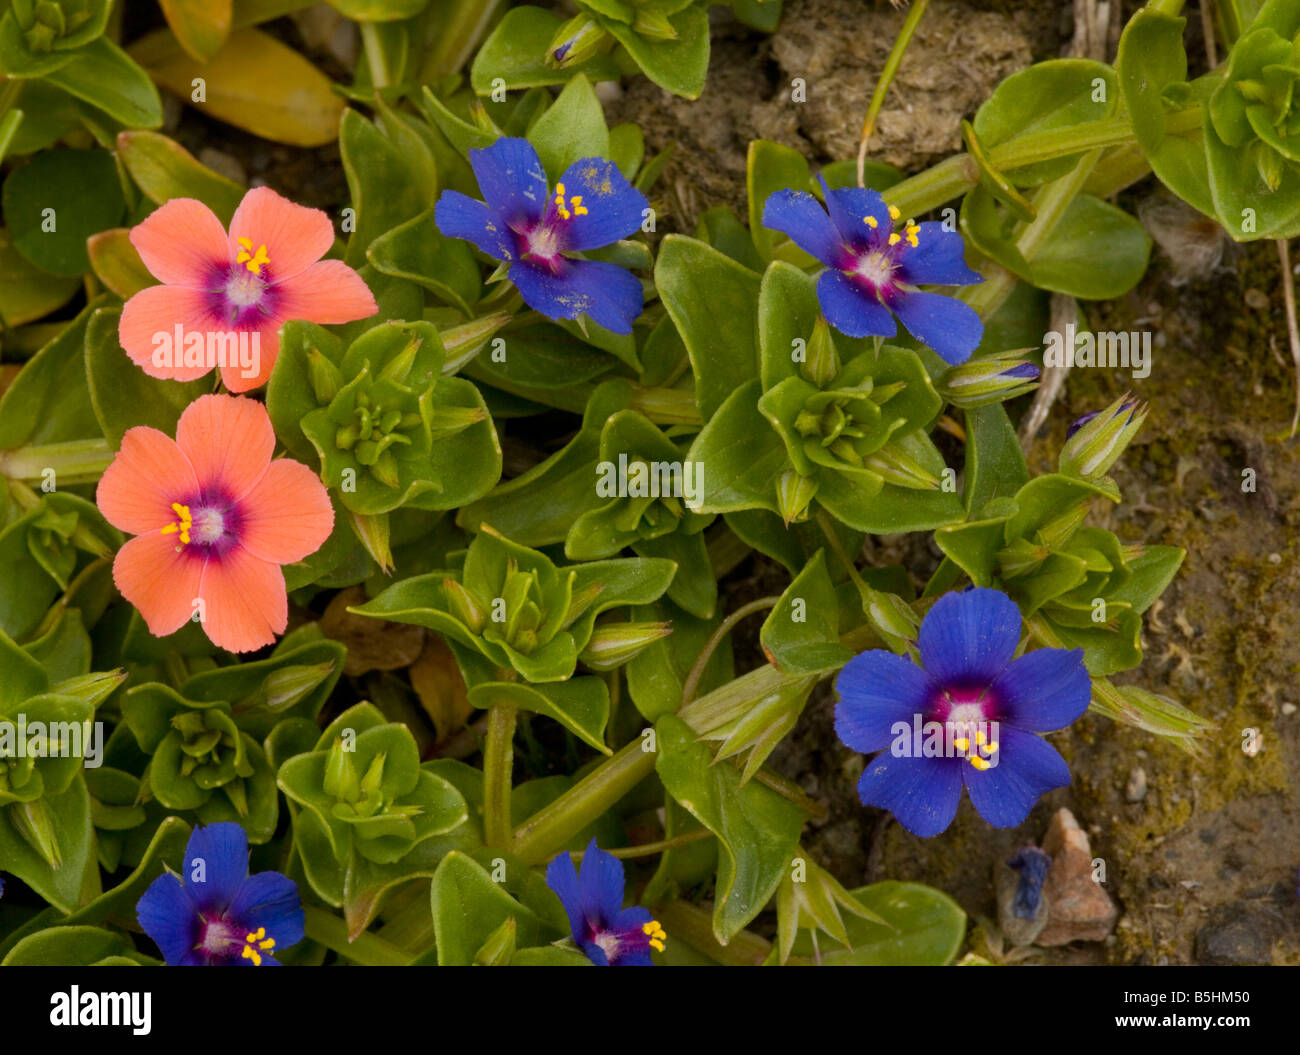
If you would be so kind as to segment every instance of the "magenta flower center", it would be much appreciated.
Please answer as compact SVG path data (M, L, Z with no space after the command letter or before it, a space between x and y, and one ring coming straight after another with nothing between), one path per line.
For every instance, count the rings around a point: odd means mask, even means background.
M242 309L260 304L264 296L267 283L259 274L249 271L245 266L235 265L231 270L223 291L227 301L234 309Z
M244 943L244 936L235 925L222 916L200 916L200 933L196 949L211 957L229 956L232 950L241 947Z
M210 498L205 496L186 502L172 502L171 507L176 519L160 529L162 534L176 536L177 551L188 550L199 556L219 556L237 542L240 517L237 505L220 495Z
M883 289L893 285L893 274L897 266L892 253L880 250L872 250L858 257L850 275L864 285L873 293L878 293Z

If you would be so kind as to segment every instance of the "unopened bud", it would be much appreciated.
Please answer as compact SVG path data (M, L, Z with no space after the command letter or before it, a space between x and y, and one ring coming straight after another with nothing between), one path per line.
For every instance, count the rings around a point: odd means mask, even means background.
M577 15L560 27L547 50L546 64L555 68L563 69L581 64L602 51L608 46L610 39L608 33L587 15Z
M442 583L451 614L475 633L480 633L486 620L486 612L477 598L460 583L450 578L445 578Z
M602 672L613 670L632 659L652 643L665 637L672 633L672 624L667 622L654 622L638 623L628 622L607 624L596 628L580 656L583 663L592 670Z
M1127 447L1144 422L1148 411L1146 406L1125 395L1118 399L1104 410L1080 418L1072 427L1059 456L1059 472L1088 480L1096 480L1102 478Z
M840 372L840 360L831 333L829 323L822 317L818 317L806 349L807 359L799 366L805 379L821 388L827 387Z
M865 467L878 474L888 483L905 488L919 490L938 490L942 482L918 461L896 445L891 443L881 448L865 460Z
M307 365L308 375L316 401L321 405L327 405L332 401L344 384L344 380L339 368L318 350L310 347L307 352Z
M778 510L786 526L793 522L800 522L807 519L809 506L819 487L818 481L811 477L804 476L793 470L786 470L777 482L776 493Z
M360 783L351 752L344 749L343 738L337 738L329 751L323 782L323 791L337 802L355 802L360 794Z
M632 25L634 32L643 37L657 41L668 41L677 39L678 32L663 12L640 9L636 12Z
M1005 401L1030 391L1037 386L1041 373L1036 365L1016 351L1010 351L969 361L949 369L942 377L937 387L940 394L950 403L968 409Z

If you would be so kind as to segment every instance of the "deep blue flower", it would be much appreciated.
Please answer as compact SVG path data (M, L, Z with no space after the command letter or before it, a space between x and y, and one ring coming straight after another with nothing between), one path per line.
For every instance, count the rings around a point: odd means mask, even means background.
M1052 864L1051 856L1035 846L1026 846L1017 851L1007 862L1008 866L1017 871L1020 876L1012 902L1013 915L1018 918L1032 920L1037 919L1042 901L1042 891Z
M829 189L822 178L826 209L810 193L786 189L770 194L764 208L763 225L788 235L796 244L827 267L818 279L817 290L822 313L833 326L850 337L893 337L897 331L895 315L916 339L930 347L951 364L963 363L980 342L984 326L975 310L951 297L917 291L918 285L968 285L983 280L964 263L964 244L960 235L937 222L915 223L909 219L900 232L893 227L901 214L872 189L858 188Z
M978 813L994 827L1014 827L1022 823L1041 794L1070 782L1069 768L1056 750L1036 733L1065 728L1088 708L1092 686L1079 649L1038 649L1013 660L1021 634L1021 612L1002 591L974 588L940 597L924 618L918 640L921 666L885 650L869 650L849 660L837 678L836 732L848 747L864 754L882 752L866 768L857 787L862 803L890 810L906 829L924 838L945 831L955 814L964 784Z
M566 851L554 858L547 869L547 883L560 899L570 920L572 938L594 964L601 966L652 965L650 949L663 950L666 933L646 908L635 906L623 909L624 869L619 859L599 849L593 837L583 855L580 874L576 871L570 854Z
M612 161L586 157L569 166L551 193L544 169L533 146L523 138L502 138L487 148L470 150L470 161L485 201L478 201L456 191L444 191L436 205L435 220L442 235L468 240L487 255L510 264L508 276L529 306L552 319L575 319L584 313L613 333L629 334L644 300L640 281L630 271L609 263L576 258L568 254L605 247L635 232L641 224L648 199L629 184Z
M138 922L160 948L169 966L279 965L273 954L301 941L304 935L304 915L296 883L278 872L264 872L249 876L247 834L239 824L220 823L194 829L187 846L182 877L169 871L156 879L137 903Z

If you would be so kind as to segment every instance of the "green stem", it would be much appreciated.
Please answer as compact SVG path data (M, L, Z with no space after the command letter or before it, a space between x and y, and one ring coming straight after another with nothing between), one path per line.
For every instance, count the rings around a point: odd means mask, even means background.
M858 589L862 590L865 586L853 560L845 550L842 541L835 530L834 526L825 510L819 507L816 516L817 522L831 549L845 567L851 580Z
M780 600L780 596L769 596L752 601L728 615L713 632L689 672L683 684L682 695L682 705L689 703L693 698L706 667L717 648L734 627L746 617L759 611L774 607Z
M700 827L693 829L675 837L654 842L608 851L611 855L620 859L631 859L655 855L714 836L709 829ZM582 857L581 852L576 855Z
M304 911L304 925L307 938L320 944L357 964L364 966L405 966L410 964L412 958L396 946L376 935L366 932L358 936L354 942L348 940L346 923L340 918L316 906L305 906Z
M865 162L870 138L874 130L876 120L904 55L929 4L929 0L915 0L902 26L875 86L860 136L860 142L857 160L857 181L859 188L865 185Z
M377 34L375 23L362 21L360 25L361 36L373 87L377 90L388 87L391 82L391 74L381 41Z
M493 705L490 709L484 751L484 838L487 845L510 849L512 835L510 808L513 765L513 741L517 723L518 710L516 705L502 702Z
M55 471L55 486L96 481L116 456L104 438L22 447L7 451L0 451L0 474L12 480L33 483L43 483L47 469Z
M707 912L681 900L659 904L654 911L671 941L677 938L721 964L737 966L761 966L771 954L771 943L748 931L742 930L725 945L719 943L713 931L712 920Z

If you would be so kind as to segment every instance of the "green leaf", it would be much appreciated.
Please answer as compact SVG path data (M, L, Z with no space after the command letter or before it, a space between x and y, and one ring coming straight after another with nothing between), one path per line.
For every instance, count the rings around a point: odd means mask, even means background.
M400 122L386 122L383 129L367 120L354 110L348 109L343 114L339 129L339 145L355 218L355 227L349 240L345 260L350 266L359 267L367 258L367 250L379 236L433 208L437 194L436 178L433 174L433 161L420 139Z
M104 303L104 298L98 298L89 305L51 341L29 359L0 398L0 451L24 446L93 438L101 434L94 417L82 362L87 324L94 311Z
M669 620L674 630L671 634L654 642L626 664L628 691L639 713L651 723L666 714L673 714L682 704L685 681L716 627L719 621L696 618L663 600L653 605L632 610L632 620L653 622ZM705 668L697 686L696 695L703 695L728 682L733 674L731 639L729 635L714 652Z
M184 49L199 62L207 62L221 49L230 33L233 9L232 0L160 0L168 24Z
M660 295L689 352L696 383L696 398L706 422L735 391L758 375L756 320L760 280L758 275L696 239L670 233L661 244L655 270L655 281Z
M473 963L475 955L491 935L509 918L515 921L518 945L532 945L538 940L541 922L533 912L507 893L482 866L466 854L454 851L444 858L434 874L430 888L431 908L439 966L467 966Z
M656 723L658 746L656 769L668 792L688 811L718 837L720 845L713 920L714 936L724 945L763 909L778 887L798 843L804 817L798 807L763 784L752 780L742 785L740 773L728 762L715 763L707 744L698 742L687 724L674 716L664 716Z
M3 213L15 246L36 266L58 275L78 275L90 269L85 240L92 235L121 223L126 207L113 159L107 152L59 149L39 153L30 163L11 172L3 184Z
M995 498L1014 496L1029 480L1027 464L1017 435L1002 404L992 404L968 410L966 414L967 448L963 501L969 515L980 515L987 504Z
M41 318L65 303L81 288L80 276L60 276L51 274L36 267L14 247L11 234L0 228L0 322L7 327L17 327Z
M1114 112L1119 95L1114 71L1108 65L1088 59L1072 58L1040 62L1003 80L976 113L972 126L979 140L988 151L1020 135L1064 130L1078 124L1104 119ZM1077 161L1071 156L1036 163L1012 170L1007 174L1016 185L1032 186L1048 182L1066 174Z
M131 128L158 128L163 122L162 104L158 92L145 73L126 53L106 38L100 37L79 50L74 61L46 75L47 82L107 114L122 125ZM185 86L185 95L190 91L188 81Z
M0 808L0 856L6 872L13 874L33 889L39 896L64 913L70 913L81 907L100 893L99 875L94 849L94 832L90 817L90 804L84 781L79 773L65 789L55 794L48 793L34 804L45 809L59 857L59 864L54 868L20 833L14 822L14 812L24 808L22 803Z
M482 295L480 267L468 242L445 237L438 231L433 211L429 210L393 228L372 241L365 255L371 264L382 273L414 281L468 316L473 316L472 306Z
M28 966L71 967L94 966L111 960L114 964L137 963L145 959L137 953L133 944L126 935L99 928L82 926L51 927L20 940L0 962L0 966Z
M825 965L875 966L942 966L952 962L965 938L966 916L957 903L941 892L920 884L889 880L860 888L849 892L863 907L886 921L886 926L851 915L844 918L852 949L822 951L821 962ZM795 940L794 953L810 957L814 951L810 937L805 931Z
M91 402L103 433L114 448L119 447L123 435L129 428L142 425L151 426L173 436L179 417L189 404L212 388L211 378L206 377L183 383L149 376L127 357L118 340L117 331L121 310L101 307L92 314L86 332L85 366L89 384Z
M474 685L467 694L470 703L485 710L498 702L509 702L522 709L552 718L590 746L604 754L612 754L603 739L609 715L609 694L604 680L594 676L578 676L566 681L552 682L530 686L515 682L487 682Z
M472 88L480 95L492 94L495 79L500 78L507 89L520 89L564 83L576 74L583 74L595 82L618 79L618 67L609 56L597 55L578 65L563 69L550 66L545 61L550 44L565 20L547 10L532 6L520 6L508 10L474 57L470 75Z
M707 74L710 50L708 15L704 6L693 4L668 18L677 35L676 39L664 41L641 36L632 26L609 20L604 23L605 27L623 46L636 64L651 81L674 94L690 99L697 99L703 91Z
M600 103L590 82L585 75L579 74L570 80L555 101L528 129L527 138L535 148L552 185L558 180L571 164L581 159L594 157L607 158L610 152L609 134Z
M1159 149L1165 137L1165 109L1163 93L1170 84L1185 82L1187 78L1187 57L1182 41L1186 19L1150 10L1141 10L1129 21L1121 38L1116 62L1123 99L1139 143L1149 154Z
M838 608L834 586L827 570L825 550L819 550L781 595L780 601L764 622L760 634L761 645L770 662L783 673L797 675L821 673L841 667L852 657L852 652L840 643Z
M123 132L117 139L117 155L139 188L149 200L159 205L174 198L187 197L197 199L212 209L222 223L228 225L245 192L243 187L199 163L192 155L168 136L151 132Z
M689 460L707 467L700 512L714 513L761 509L777 512L776 489L778 479L788 466L788 455L781 439L757 409L757 400L761 391L760 381L754 379L735 388L695 439L688 455Z
M747 156L747 183L749 228L754 244L764 261L771 261L773 245L777 235L763 225L762 218L766 203L771 194L787 188L799 191L811 191L811 176L808 162L797 150L768 140L758 139L750 141Z

